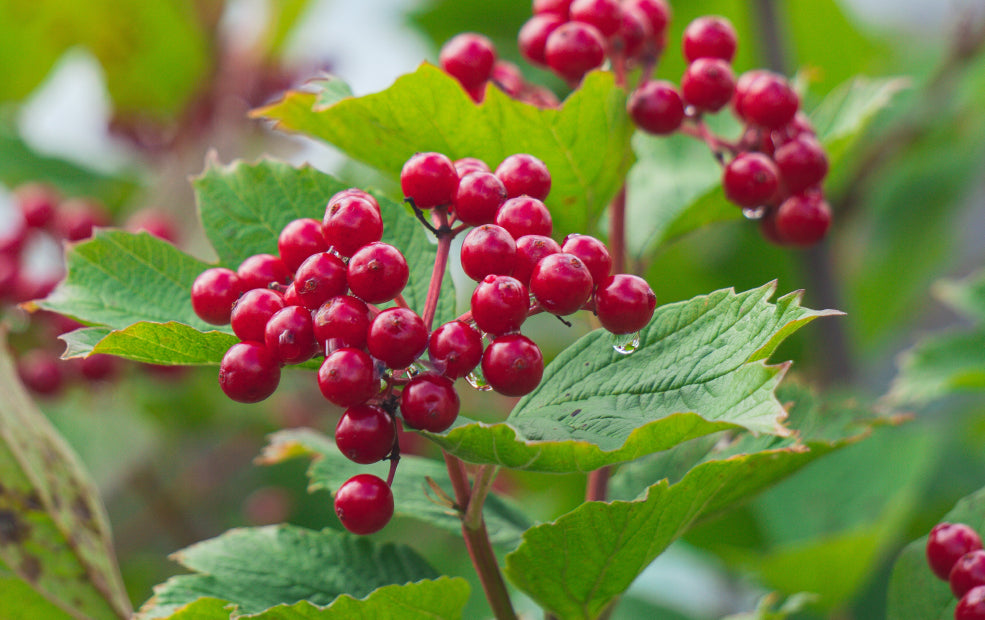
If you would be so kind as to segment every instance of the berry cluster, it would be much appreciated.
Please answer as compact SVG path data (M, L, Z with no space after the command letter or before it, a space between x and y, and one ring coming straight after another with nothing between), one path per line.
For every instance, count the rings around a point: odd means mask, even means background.
M649 134L664 135L680 130L686 122L693 134L706 139L725 164L723 151L729 151L733 157L724 167L722 182L726 197L754 219L759 219L762 232L767 239L777 244L807 246L822 240L830 224L831 212L820 186L828 171L827 156L808 119L799 109L799 97L783 76L766 70L752 70L736 78L730 66L738 44L736 34L729 21L721 17L707 16L694 20L684 31L682 42L683 53L689 64L681 79L679 91L671 82L644 80L629 98L628 111L637 125ZM730 103L733 114L746 125L742 135L734 144L713 136L701 122L701 115L719 111Z
M964 524L941 523L934 527L929 534L926 550L927 560L934 574L941 579L949 582L951 591L959 601L955 610L955 620L985 620L985 551L980 536L970 527Z

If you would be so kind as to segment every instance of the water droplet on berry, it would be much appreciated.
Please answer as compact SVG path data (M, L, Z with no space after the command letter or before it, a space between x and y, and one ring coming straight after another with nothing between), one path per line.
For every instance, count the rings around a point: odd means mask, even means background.
M757 207L747 207L742 209L743 216L747 219L755 221L761 219L765 215L766 211L766 206L759 206Z
M632 334L630 340L620 344L613 345L613 349L618 353L624 355L629 355L636 351L640 345L640 333L638 332Z
M470 373L465 377L470 386L479 391L491 391L493 388L488 384L478 368Z

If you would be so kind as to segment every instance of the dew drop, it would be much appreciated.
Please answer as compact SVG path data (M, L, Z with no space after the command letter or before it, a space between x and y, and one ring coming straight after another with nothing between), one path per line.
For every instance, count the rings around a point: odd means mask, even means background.
M474 370L465 377L470 386L479 391L490 391L493 389L485 380L480 371Z
M747 219L752 220L759 220L765 215L766 211L766 206L759 206L757 207L747 207L742 209L743 216Z
M613 349L618 353L624 355L629 355L636 351L640 345L640 333L638 332L632 334L630 340L627 341L620 344L613 345Z

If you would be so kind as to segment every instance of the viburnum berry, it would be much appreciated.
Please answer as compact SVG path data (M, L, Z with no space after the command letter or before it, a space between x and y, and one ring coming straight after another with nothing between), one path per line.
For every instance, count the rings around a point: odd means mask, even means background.
M671 18L671 9L666 0L624 0L623 5L624 10L637 10L646 16L649 22L650 29L652 37L661 37L666 30Z
M938 578L946 581L957 560L967 553L983 548L982 539L972 528L965 524L944 522L937 525L930 531L926 546L926 556L931 569Z
M689 24L682 35L682 48L684 56L689 63L699 58L718 58L729 62L733 59L737 45L737 35L733 26L726 18L715 16L704 16L696 19Z
M651 287L640 277L629 274L615 274L600 282L595 293L597 315L603 327L614 334L631 334L639 331L648 324L653 315L656 305L656 297Z
M561 251L578 257L585 265L591 274L594 286L609 276L613 265L612 257L607 246L597 238L588 235L574 234L569 234L564 240Z
M775 222L776 231L779 237L785 243L800 246L810 246L824 238L831 221L831 215L830 208L819 194L797 194L786 199L776 211Z
M652 34L649 21L646 15L640 10L623 5L621 13L620 26L612 41L614 52L623 54L627 58L635 58L643 52L648 41L652 39Z
M75 198L67 200L60 204L53 219L53 227L57 235L68 241L78 241L91 238L94 228L99 227L109 226L112 222L110 217L101 205L91 200Z
M546 311L559 316L569 315L580 309L591 297L593 286L592 275L584 263L575 255L563 252L549 255L536 264L530 279L530 291L534 297Z
M266 347L277 360L284 364L300 364L314 356L317 350L317 344L314 337L311 313L303 307L297 306L287 306L276 312L267 322L264 331L264 342Z
M55 216L60 199L59 195L54 189L42 184L30 183L18 187L15 192L15 201L28 227L39 228L46 226Z
M246 341L235 344L228 350L221 361L218 379L221 389L232 400L244 403L256 403L269 397L277 388L280 378L280 364L265 346L259 342Z
M529 154L522 153L509 156L502 161L496 169L495 174L502 182L506 189L508 199L524 195L543 201L547 198L551 187L551 177L546 165L538 158Z
M22 215L16 212L9 215L5 220L0 228L0 254L9 255L18 255L28 237L28 228Z
M348 407L364 403L377 394L380 389L380 382L372 359L368 353L359 349L346 347L338 349L326 357L318 371L318 385L324 397L331 402L341 407Z
M423 352L428 344L428 331L422 319L413 311L407 308L393 307L382 311L371 321L367 335L367 347L371 355L383 362L387 367L396 369L409 367Z
M347 290L347 266L335 255L329 252L321 252L308 257L297 269L293 285L297 296L303 306L309 310L316 310L329 299L344 294Z
M20 276L20 261L18 257L0 253L0 300L5 300L10 299L14 296Z
M468 324L456 320L442 325L433 331L429 337L428 350L430 361L449 378L454 379L468 375L481 361L482 353L482 339L480 334Z
M461 83L466 90L477 88L489 80L496 57L496 52L493 43L486 37L476 33L462 33L457 35L444 44L439 55L440 64L445 71Z
M236 273L229 269L223 268L211 268L201 273L192 284L191 299L193 309L197 316L206 322L215 325L222 325L229 324L233 306L245 288Z
M510 275L513 271L516 259L516 243L508 231L500 226L488 224L473 228L465 237L461 250L461 263L464 271L472 280L481 281L486 275Z
M483 375L489 385L496 391L507 396L522 396L534 390L542 378L544 366L542 353L534 342L522 334L510 334L498 337L487 346L482 358L481 364Z
M269 289L254 289L245 293L235 304L231 313L231 326L237 337L244 341L250 341L263 342L265 337L265 327L269 319L286 305L282 293Z
M828 171L828 160L823 147L815 138L805 135L796 138L779 147L774 154L775 163L781 174L785 188L791 193L796 194L822 182Z
M311 218L301 218L292 221L285 226L278 237L278 252L281 259L290 271L296 272L300 266L308 257L328 250L328 245L324 239L321 222Z
M300 297L298 296L296 287L294 282L293 282L285 288L283 293L285 304L291 306L303 306L303 303Z
M985 620L985 586L977 586L965 593L958 603L955 609L954 616L955 620Z
M366 464L376 463L386 457L391 452L396 439L396 432L393 419L383 408L373 405L357 405L347 409L337 424L335 431L335 439L337 447L347 458L357 463Z
M343 256L351 256L361 248L382 238L383 224L378 204L370 195L361 192L339 192L328 203L322 224L322 231L326 244Z
M561 252L561 246L550 237L542 235L523 235L516 240L517 249L515 266L512 276L521 282L524 286L528 286L533 269L540 260L549 255Z
M54 396L61 392L64 385L64 375L62 367L56 355L42 349L33 349L24 354L17 362L17 372L22 383L32 392L41 396Z
M358 298L347 295L341 295L333 298L324 303L315 314L313 321L314 336L322 351L326 351L326 346L334 341L338 347L350 347L361 349L365 347L368 329L371 319L370 310L366 304Z
M757 74L749 83L748 87L737 106L743 118L756 125L771 129L777 129L783 127L793 119L799 107L799 98L795 92L784 77L778 74L765 71Z
M748 152L737 155L724 169L722 184L727 199L742 207L755 207L766 204L777 191L780 183L780 175L777 166L772 159L761 153L753 152Z
M591 25L576 21L569 21L556 28L547 38L545 45L545 59L549 67L559 75L571 82L577 82L588 72L601 66L605 59L605 37L598 29Z
M242 282L245 290L258 289L265 289L271 284L288 284L291 280L291 272L279 257L268 254L258 254L246 258L237 269L237 274Z
M385 481L372 474L358 474L345 482L336 493L334 501L334 509L343 526L350 532L360 535L367 535L381 530L391 519L394 511L394 501L392 491Z
M489 166L483 161L479 159L470 157L466 157L454 161L453 164L461 180L470 173L475 172L483 172L487 173L491 172Z
M594 26L604 37L611 37L617 33L621 24L621 8L619 0L573 0L569 9L570 19Z
M78 368L81 375L88 381L102 381L110 379L116 374L119 367L117 363L117 358L111 355L103 354L91 354L79 360Z
M423 374L413 377L403 389L400 398L400 411L405 423L411 428L433 432L442 432L451 426L457 417L460 405L460 401L451 380L444 376L433 374Z
M535 15L524 23L518 34L518 46L521 53L528 61L537 66L546 66L545 47L547 39L551 33L567 20L554 13L544 13Z
M528 195L508 199L503 203L496 215L495 224L505 229L515 240L526 235L536 235L549 236L553 230L550 212L541 200L532 197Z
M985 585L985 550L978 549L968 552L959 558L950 571L948 580L951 590L955 597L960 598L973 587Z
M662 135L672 133L678 129L682 123L685 113L683 100L674 85L666 81L657 80L647 82L639 86L631 95L627 104L627 109L635 124L643 130L651 134Z
M743 101L753 83L760 78L765 76L769 77L773 75L770 71L762 69L754 69L743 73L737 78L731 102L731 106L735 116L742 120L747 120L743 108Z
M422 210L444 205L449 205L453 202L459 182L459 176L452 161L445 155L434 152L415 153L403 166L400 177L402 191L405 197L413 201L414 205Z
M136 233L145 231L154 236L174 244L178 242L180 236L178 224L170 213L159 208L153 207L146 207L135 212L128 217L125 226L127 230Z
M681 79L681 93L684 100L689 104L702 111L711 112L717 111L726 105L731 100L735 85L735 77L728 62L717 58L699 58L688 65Z
M497 335L518 331L527 316L529 305L529 294L526 287L515 278L503 275L488 275L481 281L472 294L471 301L472 317L479 329L490 334Z
M406 260L400 251L393 246L382 242L375 242L361 248L350 258L347 268L347 280L351 293L369 303L384 303L393 299L402 291L409 278L409 270Z
M492 173L479 171L470 173L462 177L455 196L453 208L459 220L466 224L474 226L495 222L497 212L503 204L507 197L507 191L501 180Z

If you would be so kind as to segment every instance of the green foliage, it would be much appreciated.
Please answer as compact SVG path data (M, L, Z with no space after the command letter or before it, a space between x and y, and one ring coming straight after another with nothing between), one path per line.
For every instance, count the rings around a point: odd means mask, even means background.
M784 620L803 610L818 598L815 594L807 593L800 593L789 597L781 603L776 593L772 593L763 597L757 605L756 609L751 612L732 615L722 620Z

